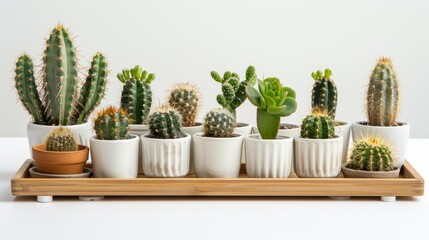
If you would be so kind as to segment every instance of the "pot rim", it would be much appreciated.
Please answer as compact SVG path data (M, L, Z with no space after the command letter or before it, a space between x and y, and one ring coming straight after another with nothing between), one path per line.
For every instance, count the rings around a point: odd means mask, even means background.
M146 124L130 124L128 125L130 130L149 130L149 126Z
M32 146L32 150L35 151L43 153L52 154L74 154L78 152L84 152L89 150L88 146L82 145L83 144L78 144L78 150L74 151L49 151L45 150L46 148L46 144L44 143L40 144L39 144Z
M183 127L183 126L180 128L184 129L188 129L199 128L203 127L203 123L199 122L195 122L195 125L193 126Z
M340 127L350 125L353 123L337 120L333 121L337 124L341 124L339 125L334 126L336 127Z
M84 123L72 125L50 125L36 124L30 121L29 121L27 125L28 126L36 126L40 128L53 128L60 127L73 128L77 128L85 125L89 125L91 124L90 121L88 121Z
M251 141L262 142L289 142L287 141L293 142L293 138L285 135L279 134L277 134L276 139L262 139L261 134L252 134L248 136L244 139Z
M143 141L145 139L155 142L175 142L188 141L186 140L191 139L191 136L189 134L185 133L186 136L181 138L170 139L166 139L154 138L149 137L149 135L143 135L140 137Z
M241 139L245 138L243 136L243 135L235 133L233 133L231 137L210 137L204 136L204 132L199 132L194 134L193 133L193 137L197 138L210 140L215 141L231 141Z
M128 139L112 140L107 140L103 139L103 140L95 138L95 136L91 136L90 139L90 141L95 142L112 143L110 144L121 143L137 141L139 140L139 137L137 135L133 134L128 134L134 138Z
M394 173L398 172L399 173L401 169L402 168L395 168L394 170L388 171L373 171L359 170L348 168L349 162L346 162L342 167L341 166L342 170L350 171L348 172L361 173L365 174L368 173L375 173L380 176L386 175L396 172Z
M252 127L252 125L248 123L242 122L237 122L236 125L238 126L234 127L234 129L239 128L243 128ZM240 125L242 126L239 126Z
M354 124L352 125L360 126L366 128L383 129L394 129L403 128L407 128L411 125L408 122L400 121L395 122L403 125L393 126L375 126L367 125L368 121L357 121L352 123ZM366 126L365 124L366 122Z
M342 140L342 136L338 135L334 135L334 138L324 139L316 139L308 138L304 138L300 136L299 137L295 137L295 139L300 141L315 142L331 142L338 141Z

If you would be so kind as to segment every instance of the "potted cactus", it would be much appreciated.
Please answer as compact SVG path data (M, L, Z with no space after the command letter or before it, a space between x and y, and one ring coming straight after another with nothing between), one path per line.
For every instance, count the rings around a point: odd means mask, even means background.
M310 115L306 116L302 122L301 129L301 137L295 138L295 156L294 169L297 176L302 177L335 177L341 172L342 158L342 153L343 143L342 136L335 136L334 121L328 114L326 110L315 108Z
M95 131L95 136L91 137L90 142L90 149L93 166L93 170L95 178L136 178L138 174L138 162L139 138L135 135L128 134L128 125L129 121L125 111L123 109L110 106L99 111L96 118L95 117L93 127Z
M44 144L38 144L32 147L33 160L35 160L36 168L38 173L67 175L72 174L81 174L84 170L86 161L88 160L88 146L78 144L75 134L70 129L62 127L56 127L49 132L47 136Z
M382 57L378 61L371 74L366 94L366 111L368 120L353 123L352 128L353 142L356 144L359 139L367 137L374 136L383 138L386 143L395 147L395 167L400 168L404 164L410 130L410 124L403 122L397 120L398 116L400 91L398 78L392 63L391 59Z
M77 55L73 40L68 31L62 25L58 25L52 31L46 42L46 48L43 54L40 79L36 80L34 73L34 68L32 58L26 54L21 55L16 62L15 75L15 85L21 102L33 119L27 126L27 132L30 148L35 145L43 142L43 137L56 126L62 126L70 129L77 137L78 144L89 145L89 139L91 132L90 122L88 124L88 118L94 109L100 102L104 95L108 72L106 59L103 54L98 53L93 57L90 68L83 86L79 89L79 76L78 78L79 65L77 61Z
M214 109L207 113L204 122L204 132L194 134L195 173L197 177L212 178L237 178L239 175L241 163L241 159L243 140L243 136L233 132L236 122L234 117L230 111L221 108L219 109Z
M183 132L181 128L181 115L175 110L167 105L162 105L149 115L149 135L141 135L142 143L142 147L143 161L142 165L144 174L150 177L183 177L188 174L190 165L190 152L191 136Z
M296 111L297 105L295 98L295 91L289 87L283 86L278 78L267 78L262 81L258 80L258 86L259 92L251 86L246 86L246 94L250 102L257 107L257 126L260 134L256 135L251 135L245 138L245 153L247 174L251 177L276 178L285 178L289 176L291 166L293 146L293 138L282 135L278 135L281 117L289 116Z
M354 178L398 178L401 169L394 167L395 158L390 146L387 145L382 138L369 137L358 140L350 154L350 161L345 164L342 168L343 177Z

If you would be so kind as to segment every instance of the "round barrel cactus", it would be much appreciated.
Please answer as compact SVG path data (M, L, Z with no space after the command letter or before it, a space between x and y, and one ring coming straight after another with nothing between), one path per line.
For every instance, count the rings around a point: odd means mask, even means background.
M234 117L231 112L226 109L214 109L207 113L204 122L204 132L205 136L210 137L230 137L233 133L234 127L236 126L236 122Z
M181 83L176 85L171 89L168 97L168 101L169 105L175 109L181 114L182 118L182 123L181 123L183 127L191 127L195 125L196 118L200 109L201 105L200 100L201 99L199 91L197 87L189 83Z
M149 124L150 136L154 138L167 139L172 139L185 137L186 135L181 129L181 125L180 114L175 110L171 108L166 105L164 105L157 108L149 117Z
M360 140L354 147L350 156L350 162L348 168L357 170L372 171L390 171L394 170L394 165L395 159L390 147L380 138L369 137Z
M301 129L301 137L305 138L318 139L326 139L333 138L335 133L335 125L334 121L328 114L326 110L321 110L316 108L310 115L306 116L302 122Z
M129 138L128 131L128 118L124 110L120 108L112 107L114 106L110 106L98 112L97 116L94 121L94 129L96 134L96 138L102 140L116 140L125 139Z
M78 150L78 146L76 138L76 136L67 128L61 127L57 127L59 128L54 128L48 135L46 138L45 143L47 152L48 151L56 151L63 152L76 151Z

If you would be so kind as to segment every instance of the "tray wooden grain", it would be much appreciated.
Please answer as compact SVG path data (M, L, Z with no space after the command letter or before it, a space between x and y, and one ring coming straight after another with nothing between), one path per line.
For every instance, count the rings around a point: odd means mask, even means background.
M211 178L197 178L191 175L184 178L149 178L142 175L134 179L86 178L64 179L42 178L30 178L29 169L32 165L32 160L26 160L11 180L12 192L14 196L66 196L185 196L328 196L332 197L351 196L422 196L424 192L424 180L416 170L411 166L409 162L405 162L398 179L379 179L345 178L340 174L337 178L298 178L292 174L289 178L281 179L247 178L245 171L246 166L242 165L240 177L231 179Z

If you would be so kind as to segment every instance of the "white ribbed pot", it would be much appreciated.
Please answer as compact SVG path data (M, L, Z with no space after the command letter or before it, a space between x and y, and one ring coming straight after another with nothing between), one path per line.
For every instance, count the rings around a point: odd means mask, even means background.
M262 139L259 134L254 134L245 138L244 142L246 157L246 171L248 176L254 178L286 178L289 176L291 169L293 142L293 138L282 135L277 135L277 139L267 140Z
M328 139L316 139L300 138L302 137L295 138L295 171L296 175L302 178L315 178L336 177L340 173L342 164L342 159L343 141L342 136L335 136L334 138Z
M237 127L234 128L234 133L243 136L243 138L244 138L252 134L253 128L250 124L244 123L239 122L238 124L237 122ZM244 145L243 143L242 150L241 159L241 163L245 163L245 158Z
M90 142L90 149L93 167L94 177L99 178L136 178L138 174L138 159L139 141L139 137L135 135L130 135L134 138L129 139L115 140L101 140L91 137Z
M349 144L351 129L352 124L340 121L336 121L335 124L336 124L335 129L335 135L342 136L343 140L342 163L343 162L344 164L347 160L348 154Z
M193 150L194 144L194 140L193 136L195 133L202 132L204 127L202 123L196 122L194 126L190 127L182 127L181 130L185 133L189 134L191 136L190 153L190 165L189 174L193 174L195 172L194 169L194 159L195 159Z
M128 129L128 133L131 134L138 136L140 142L140 136L145 135L147 135L149 132L149 127L148 125L134 124L129 124ZM143 173L142 164L142 159L141 144L139 144L138 163L138 171L139 173Z
M53 129L59 126L45 125L41 125L30 122L27 125L27 133L30 150L30 154L32 154L31 150L33 146L44 143L47 134ZM89 146L89 140L91 136L91 122L75 125L62 126L62 127L70 129L76 136L79 144Z
M142 141L143 167L143 171L146 176L153 177L183 177L188 174L190 165L190 152L191 136L187 133L185 137L174 139L164 139L152 138L147 135L141 136Z
M405 161L405 157L407 149L409 136L410 132L410 124L405 122L399 122L398 125L400 126L372 126L366 125L366 122L357 122L352 124L352 130L353 142L356 143L359 139L372 136L373 137L378 137L383 138L385 142L393 147L393 152L395 156L396 160L394 166L397 168L401 168Z
M195 146L194 150L195 158L195 173L197 177L204 178L237 178L239 175L241 163L241 159L243 140L243 136L236 134L230 137L223 138L209 137L205 137L203 132L194 134L194 142Z

